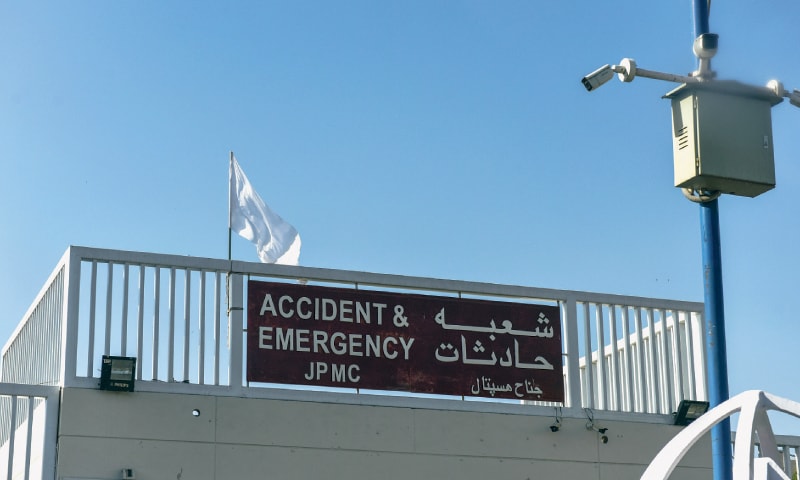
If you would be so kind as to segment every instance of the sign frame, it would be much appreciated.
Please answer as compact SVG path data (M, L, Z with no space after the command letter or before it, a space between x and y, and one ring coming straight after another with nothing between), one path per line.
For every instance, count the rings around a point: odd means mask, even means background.
M558 305L477 299L263 281L249 279L247 300L247 346L246 377L249 382L396 391L414 393L558 402L564 402L563 359L560 310Z

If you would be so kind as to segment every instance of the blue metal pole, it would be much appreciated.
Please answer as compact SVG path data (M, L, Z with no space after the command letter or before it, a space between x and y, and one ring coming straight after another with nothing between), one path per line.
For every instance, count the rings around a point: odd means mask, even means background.
M709 33L709 12L708 7L711 0L693 0L695 30L695 38L704 33Z
M715 407L729 398L722 275L720 231L719 226L718 199L700 204L705 310L705 342L707 354L707 370L710 408ZM713 476L714 480L729 480L733 479L730 420L726 419L715 426L711 431ZM695 32L695 37L709 32L709 0L693 0Z
M721 260L721 250L718 208L718 199L700 204L704 287L705 315L705 342L707 354L707 369L710 406L713 408L729 398L726 345ZM726 419L714 427L711 432L713 473L714 480L732 480L732 450L730 420Z

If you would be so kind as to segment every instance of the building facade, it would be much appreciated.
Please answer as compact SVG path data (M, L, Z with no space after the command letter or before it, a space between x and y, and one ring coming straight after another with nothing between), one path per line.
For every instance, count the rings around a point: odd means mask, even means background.
M661 447L679 431L673 415L682 400L705 400L702 305L698 303L547 289L75 247L69 248L3 350L0 395L0 468L7 478L86 479L136 479L398 478L639 478ZM489 383L486 376L476 376L476 385L460 395L438 389L451 373L429 381L430 390L412 392L394 391L391 381L384 389L365 389L353 384L315 384L313 372L297 384L253 382L254 349L276 350L271 328L253 326L252 281L264 281L372 295L426 295L456 304L465 300L545 306L559 318L546 337L560 344L553 357L536 356L536 365L516 360L521 368L545 368L555 373L561 396L517 399L511 392L536 391L528 382ZM104 355L136 359L134 392L99 389ZM518 351L524 336L546 336L498 321L488 326L461 325L462 367L468 368L466 337L478 331L491 339L516 333ZM699 443L675 470L680 478L707 478L712 474L708 441ZM350 371L349 380L364 379L374 359L359 358L359 368ZM332 354L322 342L337 335L309 333L308 345ZM365 357L359 336L350 333L349 356ZM284 371L288 363L267 360L261 369ZM382 354L402 355L399 343ZM293 349L299 350L304 337L297 336ZM281 312L289 319L289 299ZM493 362L503 365L501 350ZM270 311L266 301L256 311Z

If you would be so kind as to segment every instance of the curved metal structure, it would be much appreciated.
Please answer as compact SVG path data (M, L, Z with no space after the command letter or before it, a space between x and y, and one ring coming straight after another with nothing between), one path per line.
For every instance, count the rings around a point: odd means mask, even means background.
M654 459L641 477L642 480L656 480L668 478L688 450L701 438L715 426L727 420L731 415L739 413L735 446L732 480L789 479L780 468L781 456L767 413L770 410L776 410L800 418L800 403L772 395L763 391L753 390L744 392L722 403L697 419L669 442L665 446ZM760 457L755 457L756 444L759 448Z

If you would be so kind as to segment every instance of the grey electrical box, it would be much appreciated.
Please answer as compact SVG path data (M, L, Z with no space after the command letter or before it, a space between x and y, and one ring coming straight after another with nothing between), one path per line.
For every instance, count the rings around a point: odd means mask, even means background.
M750 197L754 197L775 187L775 175L771 120L771 107L781 102L782 98L765 88L751 86L731 81L710 81L705 83L684 84L664 96L672 102L674 177L676 187L713 191Z

